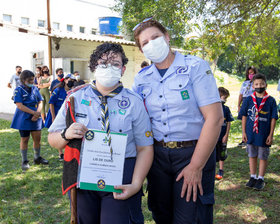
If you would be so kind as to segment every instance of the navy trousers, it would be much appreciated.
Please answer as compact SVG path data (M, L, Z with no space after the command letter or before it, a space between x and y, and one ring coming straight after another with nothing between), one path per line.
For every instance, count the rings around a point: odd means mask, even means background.
M202 182L203 190L203 196L199 195L197 201L193 203L192 199L188 202L186 202L186 197L182 198L180 197L183 181L183 177L180 181L176 182L176 178L183 168L189 164L191 160L194 151L195 145L190 147L177 149L171 149L160 146L154 146L154 159L152 167L148 175L148 206L150 211L152 212L153 218L157 224L213 224L214 185L215 177L215 150L211 155L203 170Z
M121 224L144 224L144 217L141 208L141 199L143 194L142 190L130 198L126 200L115 200L112 193L108 192L97 191L93 191L77 189L77 203L78 223L81 224ZM131 183L135 164L136 158L126 159L124 165L123 184L127 184Z

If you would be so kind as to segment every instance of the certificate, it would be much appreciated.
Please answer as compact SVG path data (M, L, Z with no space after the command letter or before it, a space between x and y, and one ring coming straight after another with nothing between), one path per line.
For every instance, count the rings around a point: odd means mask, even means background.
M86 190L91 190L111 192L121 192L121 190L114 189L114 185L121 185L123 177L123 171L125 155L127 139L127 134L119 133L111 133L111 143L113 151L111 160L111 152L108 143L107 133L103 131L95 130L90 130L86 132L84 137L81 150L79 170L78 173L78 188Z

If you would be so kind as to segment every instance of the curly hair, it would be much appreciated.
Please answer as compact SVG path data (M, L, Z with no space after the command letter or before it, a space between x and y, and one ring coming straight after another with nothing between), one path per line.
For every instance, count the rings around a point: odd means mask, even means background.
M253 70L255 75L256 73L257 75L258 71L257 68L253 66L251 66L247 68L246 71L246 80L250 80L249 77L249 70Z
M35 76L33 72L28 70L24 70L20 75L20 80L22 84L24 84L26 80L31 79L29 78L34 78Z
M119 44L110 43L106 42L98 46L93 52L90 57L89 67L92 73L93 72L94 72L98 64L98 60L101 59L104 54L108 56L110 53L111 52L115 53L120 55L122 59L123 66L128 63L128 58L127 58L123 49L121 45Z

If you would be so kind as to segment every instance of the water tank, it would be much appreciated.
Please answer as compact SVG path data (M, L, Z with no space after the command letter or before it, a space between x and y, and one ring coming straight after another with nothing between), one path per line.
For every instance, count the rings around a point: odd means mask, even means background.
M120 33L120 29L118 28L122 25L121 24L122 19L118 17L100 17L99 20L99 26L100 34L108 34L119 35Z

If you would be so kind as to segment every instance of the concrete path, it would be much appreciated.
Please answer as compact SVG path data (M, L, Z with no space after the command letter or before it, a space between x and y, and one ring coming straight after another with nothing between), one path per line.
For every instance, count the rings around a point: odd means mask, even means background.
M13 117L13 114L4 113L0 113L0 119L2 119L12 121Z

